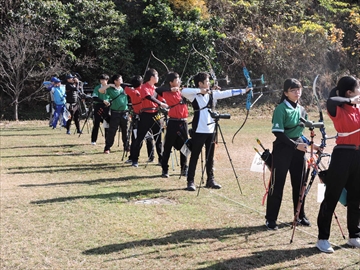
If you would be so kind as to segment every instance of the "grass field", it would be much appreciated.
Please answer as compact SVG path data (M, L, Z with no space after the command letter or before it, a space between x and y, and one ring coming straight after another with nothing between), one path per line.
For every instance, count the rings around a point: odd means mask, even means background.
M317 236L316 219L319 207L317 200L317 186L319 179L315 180L308 195L305 210L312 223L312 227L297 227L293 241L290 245L292 216L291 189L288 180L286 185L278 222L280 226L279 231L267 231L264 225L265 207L261 204L264 193L263 173L249 171L255 153L253 146L259 147L254 138L260 138L265 147L270 147L274 137L271 133L271 110L257 111L252 109L249 119L232 144L232 136L244 119L244 115L234 111L230 120L220 120L221 127L242 191L242 195L220 136L215 155L216 180L224 187L219 190L200 189L199 193L185 191L186 178L179 179L179 169L174 158L174 170L170 167L170 179L161 178L161 168L152 162L146 166L145 146L143 147L138 168L134 168L121 161L122 148L117 146L117 138L110 155L103 154L104 140L100 135L97 146L90 145L90 136L86 126L80 138L76 135L66 135L64 129L51 130L45 121L1 122L1 269L360 269L360 250L348 248L334 219L330 240L336 252L332 254L320 253L315 247ZM336 213L346 237L346 207L338 205ZM331 122L326 118L326 127L329 135L335 135ZM196 185L200 183L201 171L200 160L196 176ZM316 130L315 142L320 142L320 133ZM329 141L327 151L331 151L334 141Z

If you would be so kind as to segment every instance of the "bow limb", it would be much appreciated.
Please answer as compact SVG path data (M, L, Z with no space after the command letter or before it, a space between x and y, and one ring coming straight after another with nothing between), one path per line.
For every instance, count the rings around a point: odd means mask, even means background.
M243 73L247 81L247 87L251 89L248 92L246 100L246 108L247 112L244 121L240 127L235 133L233 136L232 140L232 144L233 142L235 137L245 124L248 118L249 112L252 105L251 106L251 102L253 95L253 89L252 91L253 86L250 75L245 65L243 67Z
M323 122L323 116L321 107L319 99L317 95L316 88L316 83L318 79L319 75L318 74L314 80L313 85L313 94L316 101L319 113L320 120L318 121Z
M319 122L324 122L324 120L321 105L319 99L317 95L316 89L316 85L319 75L317 75L314 80L313 85L313 93L315 100L317 104L319 115ZM320 129L322 136L320 147L325 148L326 146L326 138L327 140L325 126L324 124Z
M208 64L210 69L209 71L211 76L214 81L214 85L217 86L218 84L217 78L213 68L210 61L209 60L206 56L201 53L195 48L194 44L192 44L192 47L196 53L197 53L205 59Z
M181 74L180 79L181 80L183 76L185 71L190 57L192 52L192 47L189 52L188 56L183 69Z
M158 61L163 64L167 71L168 74L169 72L169 70L165 63L154 55L152 50L151 53L152 57Z

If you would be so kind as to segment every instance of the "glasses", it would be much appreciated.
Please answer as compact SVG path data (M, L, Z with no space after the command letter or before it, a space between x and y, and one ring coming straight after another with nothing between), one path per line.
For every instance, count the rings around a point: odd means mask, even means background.
M294 93L299 91L300 93L302 90L302 88L291 88L286 92L289 92Z

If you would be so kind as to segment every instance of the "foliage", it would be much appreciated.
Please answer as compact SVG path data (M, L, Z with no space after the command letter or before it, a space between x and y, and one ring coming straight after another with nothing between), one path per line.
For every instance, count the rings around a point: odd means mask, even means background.
M155 67L163 77L166 72L165 66L149 55L151 51L171 69L182 75L182 82L186 82L197 72L210 70L204 58L192 51L192 45L210 60L219 78L229 77L232 83L226 86L242 86L246 84L241 71L243 64L246 64L254 78L264 75L270 89L278 89L286 77L297 77L307 86L317 74L323 74L333 85L341 75L350 73L359 76L360 68L360 8L354 1L346 0L291 1L287 0L105 0L14 0L3 2L0 8L0 24L3 29L20 25L41 29L44 44L49 52L48 57L55 61L62 57L66 58L60 63L66 72L78 72L92 87L96 82L99 73L121 73L126 81L134 74L143 74L147 67ZM27 83L24 90L20 95L24 97L28 95ZM0 30L0 35L5 35L4 30Z
M39 93L42 88L41 84L35 84L39 80L43 81L53 74L61 70L60 64L51 57L51 53L44 42L46 35L46 28L37 28L26 25L14 25L16 26L6 28L0 40L0 45L2 49L0 52L0 75L2 91L11 97L11 103L14 107L14 120L18 120L18 105L25 100L31 100L37 97L34 95ZM21 95L29 84L37 88L33 93L25 95L21 98Z

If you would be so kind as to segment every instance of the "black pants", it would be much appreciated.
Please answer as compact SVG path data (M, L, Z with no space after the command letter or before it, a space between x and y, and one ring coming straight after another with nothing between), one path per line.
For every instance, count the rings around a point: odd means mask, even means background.
M137 134L139 119L137 115L134 115L132 121L132 130L131 139L130 154L129 159L132 160L131 153L135 152L134 151ZM149 160L154 160L154 146L153 139L154 138L150 137L146 139L146 144L148 156ZM140 146L139 146L141 150L143 140L142 142L141 140Z
M333 214L343 189L345 187L347 191L347 225L349 234L349 238L356 238L360 237L360 150L342 149L334 149L331 157L331 161L326 176L326 189L324 199L321 204L317 220L318 226L318 239L329 239L332 219Z
M71 122L74 121L77 131L77 132L81 132L79 120L80 114L78 106L78 104L76 103L73 104L66 104L69 105L69 109L68 109L71 115L71 118L67 121L66 126L67 131L69 131L70 130Z
M110 120L108 133L106 136L106 141L104 151L109 150L112 146L114 142L115 136L118 129L120 127L122 138L123 145L124 149L127 143L127 112L117 112L112 110L111 112L111 116Z
M160 163L162 160L162 141L160 129L160 125L161 125L159 121L154 119L156 117L157 113L150 113L142 112L140 115L140 119L138 127L137 136L133 150L133 152L131 152L131 157L133 162L138 162L139 155L142 142L144 139L148 131L152 132L154 136L155 144L158 157Z
M166 132L164 144L162 164L162 170L167 172L168 170L168 162L171 153L172 147L175 147L175 149L180 150L183 145L186 142L182 139L187 139L188 128L187 123L184 119L184 121L171 120L171 118L168 122ZM180 152L180 161L181 169L182 171L185 167L187 163L187 157ZM178 134L179 131L182 134L181 137Z
M187 180L189 182L194 182L195 173L198 160L200 154L203 146L205 144L205 159L207 177L207 181L215 180L214 179L213 167L214 161L213 162L215 146L214 139L214 133L195 133L192 137L192 147L189 164Z
M103 121L103 118L101 114L100 115L100 110L105 110L108 112L109 109L104 104L100 103L95 103L93 109L93 127L91 137L91 142L95 142L97 141L98 133L100 126L100 125ZM104 132L105 132L105 137L106 139L107 131L107 127Z
M299 199L299 195L301 187L302 179L305 173L305 165L306 165L304 157L305 153L302 151L297 150L290 146L276 140L273 144L273 150L272 154L273 164L272 173L267 200L266 215L266 219L270 221L276 221L278 217L283 195L283 191L286 179L287 173L289 170L291 181L292 189L293 211L295 216L297 206ZM305 200L303 202L299 214L299 218L301 219L305 216L304 209Z

